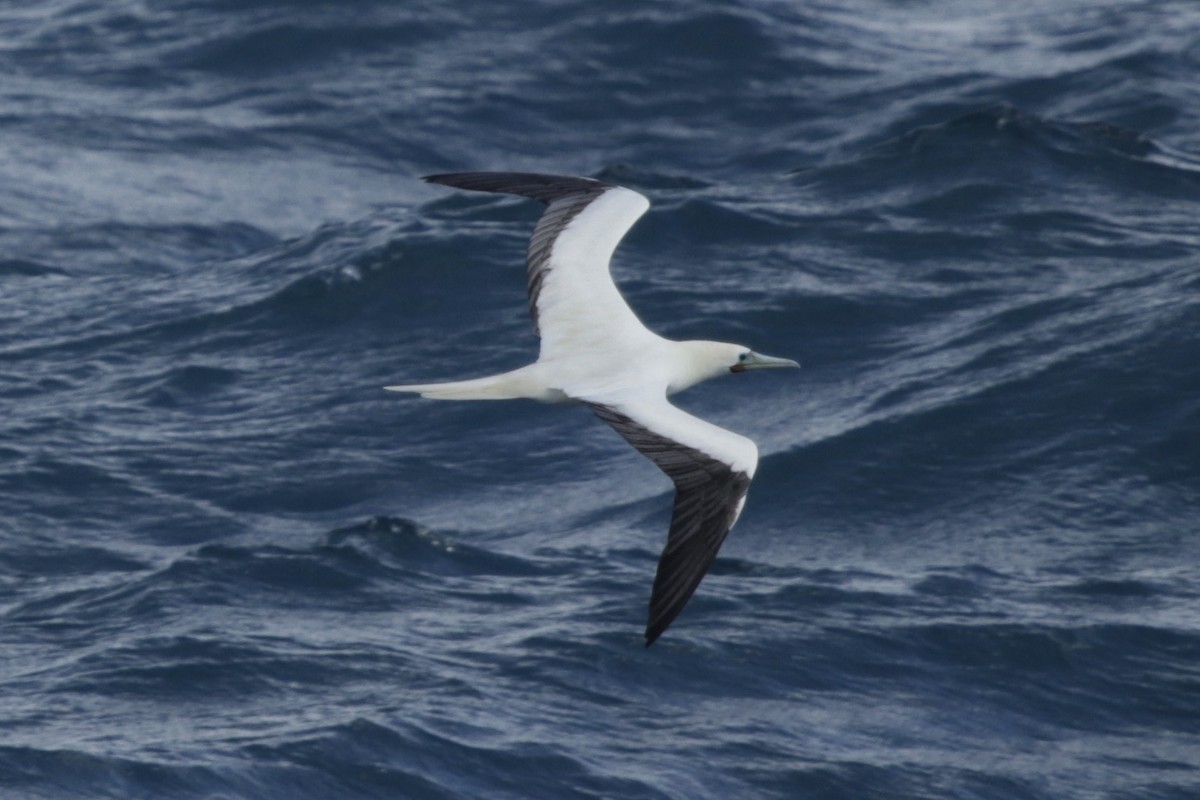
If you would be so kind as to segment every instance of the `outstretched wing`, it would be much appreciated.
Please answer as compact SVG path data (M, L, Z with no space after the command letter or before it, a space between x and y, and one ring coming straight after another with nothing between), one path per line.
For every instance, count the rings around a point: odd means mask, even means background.
M629 229L649 209L649 200L635 191L587 178L526 173L469 172L425 176L424 181L475 191L512 194L532 198L549 206L537 223L528 248L527 271L530 311L535 331L542 337L541 359L617 345L636 349L650 335L612 282L609 265L614 250Z
M666 545L661 555L651 596L645 639L649 647L681 612L708 571L726 537L740 515L757 463L757 449L753 441L682 411L662 397L583 400L602 419L671 478L676 487L674 508Z

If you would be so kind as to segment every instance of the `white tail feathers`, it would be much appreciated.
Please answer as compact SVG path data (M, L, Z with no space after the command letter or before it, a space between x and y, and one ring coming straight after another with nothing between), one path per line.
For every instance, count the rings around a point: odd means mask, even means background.
M433 399L458 400L511 399L521 396L510 394L497 385L497 376L454 382L388 386L383 388L391 391L419 393L423 397Z
M567 398L562 392L548 388L535 378L530 369L537 365L526 367L506 373L474 379L453 382L388 386L383 388L391 391L419 393L424 398L446 400L493 400L526 398L549 402L561 402Z

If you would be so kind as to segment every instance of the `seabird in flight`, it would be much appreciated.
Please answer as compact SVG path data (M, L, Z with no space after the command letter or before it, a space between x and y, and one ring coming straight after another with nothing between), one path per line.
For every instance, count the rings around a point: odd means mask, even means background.
M714 560L723 541L741 513L758 458L755 442L682 411L667 400L667 396L713 377L760 368L797 367L796 361L762 355L740 345L708 341L672 341L649 331L629 307L610 276L609 262L618 242L650 206L646 197L629 189L588 178L524 173L470 172L426 176L423 180L460 189L527 196L548 206L535 227L527 252L527 282L533 327L542 340L536 362L503 374L455 382L389 386L389 390L420 393L425 398L455 400L533 399L547 403L583 403L663 471L675 484L676 494L667 542L659 562L651 596L645 638L647 647L657 639L684 608Z

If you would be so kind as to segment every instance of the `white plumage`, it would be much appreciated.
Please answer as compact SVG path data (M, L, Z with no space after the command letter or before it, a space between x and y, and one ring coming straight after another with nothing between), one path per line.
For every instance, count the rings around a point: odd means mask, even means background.
M428 176L427 181L470 190L514 194L534 198L548 205L531 238L528 256L528 277L531 315L542 342L538 360L528 366L498 375L458 382L388 386L389 390L419 393L427 398L469 400L526 398L547 402L584 403L665 472L676 484L675 511L654 584L646 633L649 646L680 613L707 571L727 533L739 516L759 458L753 441L684 412L667 401L668 395L722 374L756 368L798 366L794 361L763 356L739 345L704 341L671 341L648 330L625 301L611 277L608 264L619 241L649 207L647 198L629 189L585 178L519 173L482 172Z

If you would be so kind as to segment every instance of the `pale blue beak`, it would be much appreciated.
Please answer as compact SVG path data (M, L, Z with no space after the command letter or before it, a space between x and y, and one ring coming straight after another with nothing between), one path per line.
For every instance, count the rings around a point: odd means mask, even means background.
M786 367L799 368L800 364L796 361L789 359L769 356L750 351L747 356L731 369L736 372L752 369L767 368L781 368Z

